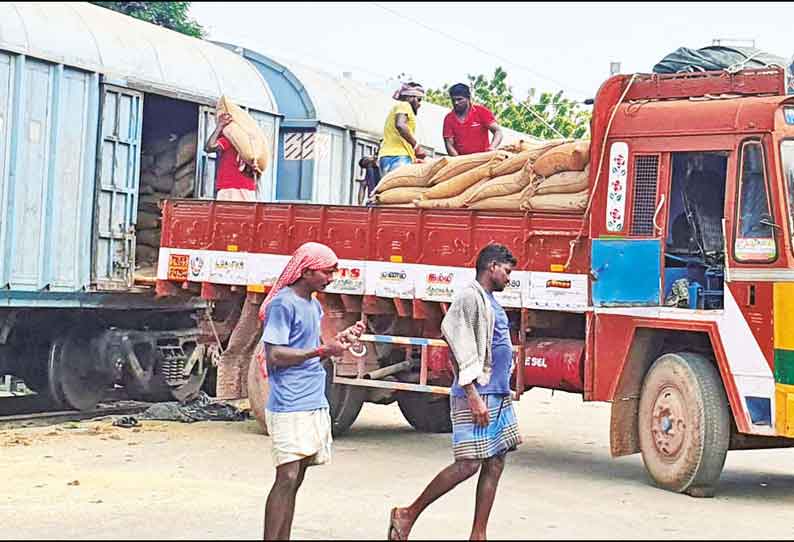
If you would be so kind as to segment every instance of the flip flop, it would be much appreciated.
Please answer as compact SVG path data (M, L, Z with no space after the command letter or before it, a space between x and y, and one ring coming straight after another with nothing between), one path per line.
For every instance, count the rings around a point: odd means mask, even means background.
M124 416L114 421L112 425L117 427L128 428L136 427L140 425L138 421L135 417L131 416Z
M391 509L390 518L390 522L387 533L387 540L393 540L400 541L407 540L407 536L403 533L397 525L395 515L397 509L396 507ZM392 537L392 533L396 533L396 537Z

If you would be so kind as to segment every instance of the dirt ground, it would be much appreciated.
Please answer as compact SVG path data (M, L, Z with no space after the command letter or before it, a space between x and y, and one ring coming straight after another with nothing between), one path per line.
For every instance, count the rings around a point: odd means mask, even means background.
M0 516L3 520L0 539L260 539L264 501L273 478L268 438L259 434L254 421L232 423L210 422L191 424L144 422L140 429L113 428L109 419L52 426L0 430ZM774 539L794 537L794 450L730 452L716 498L695 499L658 490L650 485L639 456L611 460L608 445L608 404L583 404L578 396L533 389L516 405L525 444L510 455L491 518L489 536L494 539ZM448 435L418 434L406 424L396 406L365 405L350 434L336 440L332 465L310 469L298 500L292 536L297 539L385 539L389 507L408 504L432 477L452 459ZM476 482L473 478L430 507L411 533L415 539L459 539L469 536Z

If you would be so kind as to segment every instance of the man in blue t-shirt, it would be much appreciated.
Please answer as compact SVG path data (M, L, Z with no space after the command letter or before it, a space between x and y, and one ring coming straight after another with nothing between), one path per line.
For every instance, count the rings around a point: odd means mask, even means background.
M425 508L463 481L480 472L476 495L475 514L470 540L485 540L488 519L504 464L506 453L515 449L522 442L511 400L510 377L513 355L508 316L492 294L503 290L510 283L510 274L517 261L505 246L491 243L481 251L476 262L476 280L462 290L448 310L441 327L449 346L456 378L450 391L454 462L439 473L410 507L392 509L389 527L389 540L407 540L413 524Z
M306 243L298 249L282 273L263 305L264 327L262 339L270 387L265 413L267 427L272 439L272 453L276 469L276 479L266 502L264 540L289 540L297 491L302 483L307 466L327 463L330 459L332 441L329 408L325 393L326 372L320 360L332 356L340 356L354 343L364 330L360 321L321 346L320 323L323 313L320 303L312 295L321 291L332 281L337 265L337 258L331 249L318 243Z

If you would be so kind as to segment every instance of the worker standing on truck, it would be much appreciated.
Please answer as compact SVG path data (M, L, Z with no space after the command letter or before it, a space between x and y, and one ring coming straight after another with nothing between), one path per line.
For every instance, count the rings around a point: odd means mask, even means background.
M385 175L398 167L415 162L417 158L424 158L425 154L419 145L415 137L416 127L416 115L426 92L419 83L403 83L393 96L397 102L389 112L384 127L384 135L379 154L380 175Z
M392 508L388 534L389 540L406 540L416 520L425 508L459 484L480 471L476 494L475 513L470 540L485 540L488 520L507 452L516 449L521 440L511 400L510 378L513 356L508 317L492 293L503 291L510 281L510 274L517 261L505 246L491 243L479 253L476 264L476 280L464 288L451 305L440 326L449 346L455 377L450 393L454 462L439 473L409 508Z
M323 244L308 242L298 248L270 291L260 310L264 320L262 339L270 385L265 414L267 427L272 438L272 454L276 468L276 478L266 502L264 540L286 540L290 538L296 496L308 466L325 464L330 460L332 439L329 406L325 393L326 372L320 360L332 356L341 356L364 331L363 323L359 322L339 334L327 344L320 345L320 322L324 312L313 294L322 290L332 281L338 261L334 252Z
M492 112L483 105L472 103L469 86L459 83L450 87L449 94L453 104L453 110L446 115L443 125L443 136L448 154L452 156L463 155L494 150L500 145L503 137L501 129ZM489 131L493 136L493 140L489 143Z
M223 400L231 400L241 398L245 392L244 379L261 331L260 322L257 316L261 299L257 299L257 294L249 293L243 301L240 314L218 363L218 369L216 398ZM229 139L222 135L223 130L234 120L229 113L222 113L218 116L215 129L205 144L205 151L219 153L216 170L216 200L256 202L256 175L252 167L243 161Z
M240 156L228 138L222 135L222 130L232 122L232 115L223 112L218 118L216 127L205 144L206 153L220 152L216 170L216 187L218 200L256 202L256 174L250 165L241 160Z

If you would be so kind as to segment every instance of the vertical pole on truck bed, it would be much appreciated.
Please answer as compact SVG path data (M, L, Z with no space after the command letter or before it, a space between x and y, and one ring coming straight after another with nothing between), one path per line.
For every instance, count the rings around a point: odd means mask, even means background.
M363 378L365 371L365 363L366 357L362 356L356 358L357 368L357 378ZM366 330L368 322L366 313L363 312L363 305L362 307L361 320L364 324Z
M526 358L526 339L528 323L528 311L525 307L521 309L519 342L518 357L515 368L516 372L516 398L519 400L524 391L524 361Z
M428 346L424 344L421 348L421 354L420 377L420 385L424 386L427 384L428 370Z

